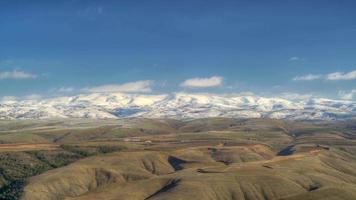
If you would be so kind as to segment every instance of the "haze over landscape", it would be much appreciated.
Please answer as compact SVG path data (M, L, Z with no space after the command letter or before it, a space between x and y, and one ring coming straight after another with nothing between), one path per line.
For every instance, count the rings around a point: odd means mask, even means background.
M161 1L106 1L84 0L49 1L2 0L0 4L0 200L230 200L352 200L356 199L356 18L355 1L289 0L263 1L203 0Z

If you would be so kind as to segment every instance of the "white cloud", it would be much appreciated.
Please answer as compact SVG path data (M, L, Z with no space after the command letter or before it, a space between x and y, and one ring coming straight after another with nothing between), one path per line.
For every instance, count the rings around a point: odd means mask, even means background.
M23 71L13 70L15 71L10 71L0 72L0 79L33 79L37 78L37 75L33 74Z
M140 92L150 92L152 91L151 86L153 82L154 81L148 80L142 80L144 81L128 82L130 83L120 84L111 84L94 87L85 89L86 91L93 92L103 93L108 92L121 92L125 93Z
M356 79L356 70L346 73L338 72L328 74L326 77L327 80L352 80Z
M338 96L342 99L347 100L351 100L355 98L356 98L356 89L354 89L348 92L346 91L340 91L338 92Z
M184 82L180 84L181 87L196 88L214 87L221 86L223 81L223 77L217 76L212 76L214 77L204 78L198 78L200 77L185 80Z
M307 75L299 76L293 78L294 81L308 81L320 79L322 76L323 75L308 74Z

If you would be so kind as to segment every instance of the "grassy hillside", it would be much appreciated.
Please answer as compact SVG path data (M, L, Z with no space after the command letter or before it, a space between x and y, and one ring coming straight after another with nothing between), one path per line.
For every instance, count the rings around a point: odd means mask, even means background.
M124 145L117 144L115 145L86 145L82 146L76 145L61 145L54 149L47 149L24 151L12 149L10 151L6 150L0 151L0 199L8 200L17 199L21 196L23 187L25 184L28 177L34 176L55 168L61 167L83 158L90 156L124 150L128 148Z
M247 159L231 159L227 162L222 161L209 152L201 152L208 149L182 149L170 154L153 151L141 151L114 153L109 155L92 157L80 161L63 168L49 171L39 176L34 177L29 180L29 184L25 187L22 199L55 199L59 196L64 199L149 199L281 199L314 198L319 197L323 199L354 199L356 190L356 174L354 170L356 166L354 155L346 153L348 157L342 156L343 152L336 149L326 150L317 150L285 157L266 158L261 155L268 155L268 149L261 149L260 157L250 156L249 152L243 153ZM225 150L230 148L215 148L224 156L229 157L230 153L224 154ZM339 191L333 196L323 195L325 191Z

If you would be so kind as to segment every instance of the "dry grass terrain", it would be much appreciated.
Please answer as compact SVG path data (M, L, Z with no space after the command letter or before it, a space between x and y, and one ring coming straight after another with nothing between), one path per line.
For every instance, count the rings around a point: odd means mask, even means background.
M261 119L244 120L240 119L212 118L192 120L150 119L135 119L92 121L81 120L65 121L2 121L0 133L0 199L47 200L95 200L99 199L118 200L178 200L182 199L223 200L246 200L345 199L356 200L356 130L354 121L344 122L296 122Z

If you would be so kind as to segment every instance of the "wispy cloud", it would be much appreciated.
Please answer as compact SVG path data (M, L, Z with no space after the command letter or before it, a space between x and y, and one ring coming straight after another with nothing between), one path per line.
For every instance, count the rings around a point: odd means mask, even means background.
M57 91L61 93L66 93L73 92L74 91L74 87L60 87Z
M342 99L347 100L351 100L355 98L356 98L356 89L354 89L350 91L340 91L338 92L338 96Z
M31 94L24 97L26 100L38 100L42 98L42 96L38 94Z
M322 75L308 74L307 75L299 76L294 77L293 80L296 81L309 81L316 80L322 78Z
M289 61L298 61L302 60L302 58L295 56L291 57L290 56Z
M348 73L338 72L328 74L326 77L327 80L352 80L356 79L356 70L349 72Z
M214 87L221 86L223 81L223 77L219 76L215 76L207 78L203 78L195 77L197 78L188 79L181 83L180 85L181 87L194 88L199 88Z
M50 93L56 96L61 95L65 95L63 94L67 95L69 93L73 93L77 90L75 88L70 86L71 87L67 87L51 88L49 91Z
M77 15L80 17L86 18L91 20L95 19L101 15L104 14L104 8L101 6L91 6L87 7L83 9L81 9L77 11Z
M11 65L15 63L15 61L11 59L3 59L5 60L0 60L0 65Z
M286 93L281 93L279 96L286 99L293 100L304 100L309 99L316 96L315 94L310 94L312 93L306 94L292 93L288 92Z
M320 79L332 81L345 80L355 80L356 78L356 70L353 71L345 73L341 72L337 72L326 74L310 74L299 76L294 77L293 80L296 81L310 81Z
M17 97L13 96L3 96L1 99L1 101L16 101L17 99Z
M85 91L101 93L112 92L135 93L133 92L150 92L152 91L151 87L153 83L153 81L149 80L142 80L144 81L139 81L126 83L122 84L113 84L103 85L95 87L89 88L84 89Z
M0 72L0 79L33 79L37 78L37 75L36 75L28 72L15 70L13 71L8 71Z

